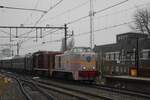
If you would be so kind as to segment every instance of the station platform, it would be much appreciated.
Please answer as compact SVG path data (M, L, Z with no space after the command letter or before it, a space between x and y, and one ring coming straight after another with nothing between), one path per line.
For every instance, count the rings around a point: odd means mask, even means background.
M122 88L127 88L125 89L140 91L138 92L150 93L150 78L143 77L139 77L125 76L121 75L123 76L119 75L121 76L115 76L107 75L105 76L106 82L106 84L112 86Z
M132 80L136 81L149 82L150 82L150 78L144 77L138 77L126 76L124 75L116 76L107 75L103 77L107 78L118 79L122 80L120 79L124 80L128 80L131 81L129 80L133 81Z

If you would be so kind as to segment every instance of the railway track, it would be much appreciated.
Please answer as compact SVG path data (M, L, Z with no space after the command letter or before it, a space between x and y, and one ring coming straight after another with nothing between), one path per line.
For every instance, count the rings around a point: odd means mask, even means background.
M62 81L60 82L61 81L57 82L53 82L41 81L42 80L38 81L43 84L46 84L48 89L49 86L59 87L60 88L66 89L70 89L79 93L82 92L83 92L87 95L92 95L96 97L99 96L104 97L104 99L113 100L134 100L132 99L139 100L149 100L150 98L150 96L149 95L131 91L123 89L116 88L99 85L92 85L86 84L76 83L70 82L72 83L65 82L63 83ZM43 86L42 84L41 86ZM63 84L60 84L61 83Z
M96 84L82 83L75 83L78 85L89 87L93 88L100 89L113 92L125 94L133 96L142 97L149 99L150 99L150 93L143 91L138 91L124 88L114 87L106 85L98 84L94 83Z
M68 95L78 98L80 100L114 100L108 97L97 94L95 94L89 91L82 91L77 89L71 88L66 87L55 84L51 84L38 81L40 82L36 84L43 88L52 90L58 92Z
M131 90L123 88L112 87L104 85L96 84L93 85L89 87L91 87L105 90L115 92L124 94L134 96L141 97L145 98L150 99L150 93L147 93L134 90ZM88 86L88 85L87 84L87 86Z
M50 90L61 93L61 94L68 95L72 97L74 97L78 100L114 100L105 96L100 95L91 93L89 92L77 90L76 89L63 87L59 85L54 85L54 84L52 85L51 83L51 85L43 83L39 81L33 80L30 79L32 78L28 78L23 76L18 75L14 77L14 74L10 74L10 72L8 76L16 79L19 81L20 81L21 86L27 95L28 99L26 100L38 100L37 98L33 98L35 97L33 96L28 92L35 91L40 91L41 93L45 95L45 94L49 96L50 95L45 93L45 92L43 93L43 91L44 89L48 91L49 90ZM47 99L48 100L54 100L54 99L50 97L50 98ZM40 100L47 100L45 99L39 99ZM16 77L20 77L21 78L16 78ZM38 93L38 98L39 98L39 94Z
M131 91L124 89L117 88L105 86L106 85L100 85L96 84L92 85L91 84L81 83L69 81L70 82L54 80L39 79L37 80L33 79L31 81L31 76L28 80L28 78L23 79L22 77L21 80L22 82L26 84L23 84L27 89L28 87L32 89L32 87L31 85L34 85L39 92L39 87L43 92L43 90L47 91L51 90L52 91L58 92L58 93L73 97L74 97L78 100L149 100L150 98L150 96L147 94L140 93L135 91ZM66 99L61 99L64 100ZM28 85L29 83L30 85ZM35 90L34 88L33 90ZM52 100L51 98L50 100Z
M85 83L81 83L77 82L76 84L82 86L91 87L92 88L104 90L118 93L129 95L134 96L141 97L145 98L150 99L150 93L148 93L143 91L129 90L131 89L122 88L114 87L106 85L98 84L94 83L94 84Z
M14 79L18 82L20 88L26 99L27 100L56 100L52 95L48 94L45 90L41 88L37 85L36 84L35 82L28 78L29 79L25 78L25 79L21 76L16 75L18 74L9 73L5 74L7 73L4 73L5 75Z

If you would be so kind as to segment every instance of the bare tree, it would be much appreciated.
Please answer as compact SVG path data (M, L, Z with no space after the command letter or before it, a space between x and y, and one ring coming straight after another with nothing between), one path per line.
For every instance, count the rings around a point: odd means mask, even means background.
M61 47L61 51L65 51L65 38L63 38L62 41Z
M135 27L135 29L143 33L146 33L150 35L150 9L144 8L146 9L138 9L134 15Z
M67 50L69 50L73 48L75 43L74 37L72 36L68 38L66 39L68 39L67 44ZM62 40L61 51L65 51L65 39L63 38Z
M70 50L74 47L75 42L74 39L74 38L75 37L71 36L69 42L68 40L67 49Z

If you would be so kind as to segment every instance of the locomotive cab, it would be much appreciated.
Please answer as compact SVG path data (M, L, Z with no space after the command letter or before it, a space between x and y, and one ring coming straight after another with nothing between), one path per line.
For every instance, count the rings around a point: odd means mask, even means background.
M56 56L56 58L57 62L56 60L55 62L57 66L55 68L55 72L59 73L60 74L61 72L61 76L63 76L67 78L67 74L73 78L73 80L93 80L95 79L97 75L96 66L96 55L90 48L86 47L76 47L69 51L66 51L65 53L58 56Z

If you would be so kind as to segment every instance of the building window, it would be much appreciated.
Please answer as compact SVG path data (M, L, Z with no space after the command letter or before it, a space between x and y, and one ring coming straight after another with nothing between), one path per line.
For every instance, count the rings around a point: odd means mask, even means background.
M125 73L126 71L125 66L122 67L122 72Z
M106 51L105 56L106 61L111 61L109 60L114 61L115 59L115 61L119 60L120 53L118 52L107 52Z
M148 52L146 51L144 51L142 57L142 58L147 59L148 57Z
M107 61L109 61L109 53L105 53L106 62Z
M116 66L116 72L119 72L119 68L120 67Z
M112 51L110 54L110 60L114 60L114 53Z
M118 36L118 40L120 41L121 40L126 40L128 37L128 35L120 35L122 36Z
M120 53L119 52L115 52L115 59L116 61L120 59L119 58Z
M119 72L122 73L122 67L120 65L120 67L119 70L120 68Z
M140 59L149 59L150 57L150 49L143 49L142 52L142 58Z

